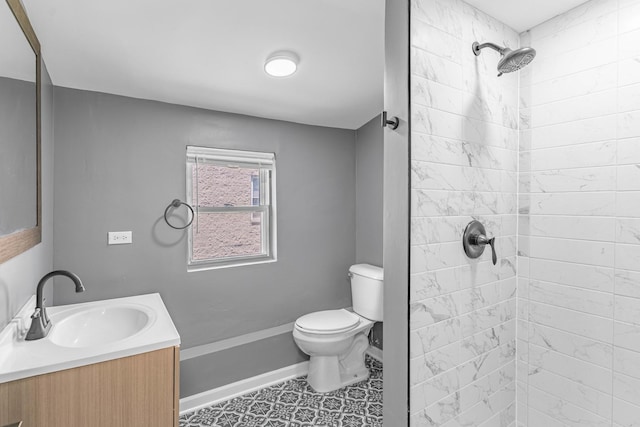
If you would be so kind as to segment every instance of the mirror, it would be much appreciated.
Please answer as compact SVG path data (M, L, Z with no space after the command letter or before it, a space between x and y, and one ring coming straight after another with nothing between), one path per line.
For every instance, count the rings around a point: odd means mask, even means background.
M7 0L0 5L0 263L5 261L27 250L41 241L40 145L40 46L19 0Z

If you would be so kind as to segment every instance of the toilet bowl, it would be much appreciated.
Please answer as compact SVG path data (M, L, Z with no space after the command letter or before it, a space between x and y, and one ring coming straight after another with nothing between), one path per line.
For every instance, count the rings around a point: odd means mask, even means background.
M344 309L320 311L311 313L298 318L294 326L293 335L295 342L302 351L310 356L307 382L316 392L329 392L368 379L369 372L365 365L365 352L369 346L368 335L375 321L382 321L382 298L383 272L382 268L366 264L356 264L349 269L353 307L353 312Z
M364 354L369 345L368 334L374 323L370 320L344 309L316 312L303 316L296 321L293 333L294 339L300 349L306 354L310 356L307 382L316 392L328 392L368 379L369 372L365 365Z

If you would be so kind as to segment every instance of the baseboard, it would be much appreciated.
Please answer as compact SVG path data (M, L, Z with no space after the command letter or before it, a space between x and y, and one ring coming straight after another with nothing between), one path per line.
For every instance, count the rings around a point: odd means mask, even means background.
M258 331L243 335L211 343L189 348L181 351L180 357L181 361L217 352L231 348L236 347L282 334L286 333L290 333L293 331L294 323L290 323Z
M191 396L180 399L180 415L205 407L213 405L263 388L308 374L308 361L306 361L253 377L229 384Z
M366 354L380 362L383 363L383 350L380 349L374 346L370 345L366 352Z

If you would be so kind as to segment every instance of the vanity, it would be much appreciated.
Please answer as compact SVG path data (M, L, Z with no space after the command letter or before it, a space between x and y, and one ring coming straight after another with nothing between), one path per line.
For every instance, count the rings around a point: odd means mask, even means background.
M49 307L48 312L53 326L46 337L33 341L25 340L35 306L35 297L31 299L0 334L0 426L22 422L22 427L109 427L124 426L177 427L179 407L179 350L180 338L159 294L145 295L61 306Z

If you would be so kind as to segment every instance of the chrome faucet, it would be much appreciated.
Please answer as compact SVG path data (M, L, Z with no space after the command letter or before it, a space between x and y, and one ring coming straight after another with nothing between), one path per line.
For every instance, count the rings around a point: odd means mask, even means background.
M30 328L26 336L25 340L35 340L43 338L47 335L51 327L51 323L47 315L43 299L43 288L47 280L55 276L65 276L71 279L74 283L76 288L76 292L83 292L85 289L80 278L75 274L65 270L56 270L45 275L38 283L36 293L36 307L32 317L31 315L32 320Z

